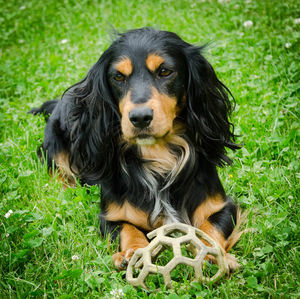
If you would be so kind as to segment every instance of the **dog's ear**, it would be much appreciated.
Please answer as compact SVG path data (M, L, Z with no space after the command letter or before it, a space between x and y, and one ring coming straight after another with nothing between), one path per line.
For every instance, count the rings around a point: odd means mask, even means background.
M108 69L110 61L111 55L109 48L100 58L96 64L92 67L85 78L80 82L74 85L66 91L63 97L71 97L73 103L68 114L68 130L70 133L70 164L73 168L85 182L90 183L96 182L99 178L104 176L108 177L111 173L112 168L111 166L117 150L116 145L118 143L119 125L119 112L116 104L113 98L107 78Z
M223 165L225 162L230 164L230 160L226 155L225 147L232 149L236 149L240 147L234 142L235 136L233 132L233 124L228 120L231 112L231 105L229 99L232 95L225 85L219 81L212 67L206 59L202 56L201 51L203 48L189 45L185 50L185 55L187 67L187 83L186 90L187 92L186 115L185 115L190 136L192 140L207 159L217 165Z

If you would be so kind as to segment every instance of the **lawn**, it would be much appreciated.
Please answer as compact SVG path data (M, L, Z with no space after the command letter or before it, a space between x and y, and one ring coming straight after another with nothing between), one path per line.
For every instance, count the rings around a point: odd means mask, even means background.
M0 15L1 44L0 57L0 226L0 298L54 297L59 298L223 298L298 298L300 292L299 277L300 264L299 247L299 103L300 75L299 71L300 3L294 0L278 1L262 0L194 1L160 0L144 1L124 0L116 1L70 0L60 1L50 0L2 1ZM244 234L232 251L242 265L238 271L214 285L191 283L185 278L186 272L176 280L174 290L167 290L160 284L161 291L137 289L127 284L123 272L117 272L112 266L111 257L117 246L99 237L99 189L95 187L64 188L55 176L50 178L45 167L39 161L35 151L43 139L44 119L26 114L31 108L62 94L67 87L80 80L111 42L111 25L121 31L146 25L176 32L189 43L200 44L210 43L205 55L212 64L221 80L229 87L236 100L236 108L232 116L242 149L229 155L235 160L232 166L218 169L227 192L248 212L245 228L252 228L251 232Z

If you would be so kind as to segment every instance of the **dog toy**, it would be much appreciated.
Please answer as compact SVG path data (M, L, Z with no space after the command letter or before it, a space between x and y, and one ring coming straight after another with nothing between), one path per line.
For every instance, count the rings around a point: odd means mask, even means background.
M194 267L195 277L194 281L200 281L204 283L215 282L221 278L225 274L229 272L229 268L225 258L225 253L218 243L205 233L197 228L181 223L173 223L162 226L155 230L147 234L147 237L152 240L147 247L136 250L128 265L126 276L127 281L134 286L141 286L147 290L145 281L149 274L162 274L166 288L172 287L171 271L177 266L181 264ZM214 259L219 268L217 272L210 277L205 274L205 257L208 256ZM167 248L170 248L173 256L165 266L154 264L157 259ZM189 255L182 253L189 252Z

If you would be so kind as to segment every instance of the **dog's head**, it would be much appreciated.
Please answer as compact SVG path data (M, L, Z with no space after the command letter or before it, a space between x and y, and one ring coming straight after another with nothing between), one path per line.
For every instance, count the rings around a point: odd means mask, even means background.
M108 69L108 78L114 99L116 99L121 117L121 125L122 135L125 140L130 143L134 143L142 146L152 145L164 139L168 135L173 133L174 121L184 106L186 95L186 71L185 60L180 46L181 40L178 36L172 33L147 29L141 29L128 32L113 44L111 48L113 51L113 59Z
M221 164L229 161L225 154L225 146L234 149L238 147L234 142L233 127L228 118L231 111L231 107L228 97L229 91L217 78L212 67L201 54L202 48L187 43L174 33L146 28L129 31L120 35L104 53L90 71L85 79L73 87L73 93L81 104L87 105L89 116L84 118L85 122L90 118L90 123L84 125L85 130L84 135L96 134L91 141L85 143L91 143L112 152L112 147L120 137L127 142L139 146L150 146L164 140L171 134L177 134L174 129L177 124L184 128L186 137L192 145L210 161L216 164Z

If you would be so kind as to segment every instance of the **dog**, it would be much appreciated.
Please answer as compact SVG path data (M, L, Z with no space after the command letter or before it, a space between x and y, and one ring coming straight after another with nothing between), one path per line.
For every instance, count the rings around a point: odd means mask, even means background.
M113 262L118 269L125 269L133 253L139 248L147 246L149 242L146 233L164 224L175 222L183 222L194 226L204 231L220 244L224 251L231 271L238 267L237 261L228 252L240 235L235 229L239 216L238 208L230 197L226 195L219 178L216 167L232 163L226 154L226 147L234 151L240 147L235 141L234 127L229 118L232 111L231 94L229 90L217 77L213 68L202 54L204 47L198 47L185 42L175 33L147 28L140 28L120 34L89 71L84 79L67 89L60 100L47 101L39 108L31 109L32 114L44 113L47 117L44 141L41 147L40 155L44 157L50 169L53 163L70 182L75 176L81 184L101 185L101 202L100 229L103 236L110 235L113 239L119 236L119 252L113 255Z

